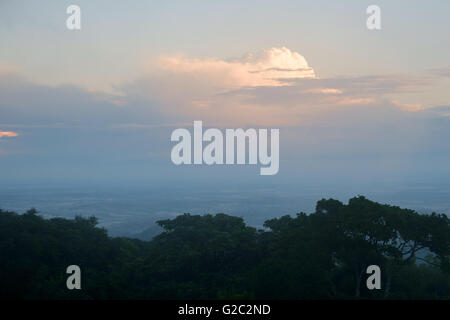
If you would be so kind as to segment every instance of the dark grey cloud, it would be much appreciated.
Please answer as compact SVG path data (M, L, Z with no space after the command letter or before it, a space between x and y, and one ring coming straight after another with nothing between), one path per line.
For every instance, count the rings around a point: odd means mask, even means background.
M250 101L265 104L270 104L275 103L279 104L293 102L312 103L316 104L321 102L321 96L326 99L322 102L330 104L329 98L333 96L340 99L347 98L365 97L370 98L382 96L395 93L416 92L421 91L427 86L433 84L432 80L425 78L419 78L403 75L395 75L385 76L374 75L370 76L347 77L303 79L284 79L279 81L285 82L287 86L271 86L247 87L227 92L221 94L225 95L246 97ZM336 89L336 94L331 91L327 92L320 92L320 89Z
M122 97L90 92L75 86L61 86L53 87L36 84L12 75L0 77L0 130L19 132L20 136L0 142L0 174L1 178L54 177L72 178L113 177L119 178L164 179L194 178L199 175L231 178L235 169L214 167L193 169L175 167L170 161L170 134L173 128L179 125L189 128L193 120L186 114L175 115L165 113L166 107L175 111L177 106L166 106L149 82L137 81L122 88L126 95ZM260 105L275 103L289 109L301 104L311 108L329 106L326 112L310 115L298 124L281 128L280 155L281 162L280 177L325 175L330 173L364 180L363 173L382 179L393 175L424 174L431 171L435 174L449 175L450 143L450 117L443 116L450 108L444 105L418 112L407 112L400 109L380 93L414 90L420 81L398 78L388 80L384 77L359 77L354 78L296 80L291 86L246 88L223 95L229 97L239 96ZM366 97L378 97L373 103L327 105L345 99ZM259 179L256 171L251 167L237 170L239 179ZM343 92L325 94L312 90L319 88L333 88Z
M59 125L70 126L87 126L104 125L120 121L130 121L137 118L127 108L115 105L113 102L119 98L102 93L92 93L78 87L70 85L58 86L54 87L36 84L14 75L0 76L0 124L11 124L41 126L46 125L55 126Z

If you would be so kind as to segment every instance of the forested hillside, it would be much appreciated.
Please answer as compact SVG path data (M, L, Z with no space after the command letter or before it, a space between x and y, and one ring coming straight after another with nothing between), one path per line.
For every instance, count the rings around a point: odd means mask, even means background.
M78 218L72 220L60 218L43 219L34 208L23 214L0 210L0 297L10 299L364 299L450 299L450 226L448 216L441 214L422 215L412 210L380 204L358 196L345 204L333 199L319 201L313 214L298 213L295 217L287 216L266 221L264 230L258 230L245 224L242 218L221 214L203 216L187 214L158 222L164 231L150 241L109 237L105 229L97 227L97 218ZM366 285L366 267L375 264L381 267L382 285L380 290L367 290ZM66 286L66 267L77 264L81 269L81 290L68 290Z

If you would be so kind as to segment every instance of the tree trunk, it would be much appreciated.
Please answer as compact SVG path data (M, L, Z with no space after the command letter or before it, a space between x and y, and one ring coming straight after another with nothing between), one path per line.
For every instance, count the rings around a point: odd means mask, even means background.
M391 280L391 275L388 275L386 284L386 288L383 296L384 299L388 298L389 294L390 294Z
M358 268L356 268L355 273L356 282L355 285L356 285L355 292L355 297L359 298L360 296L361 277L361 273L359 272Z

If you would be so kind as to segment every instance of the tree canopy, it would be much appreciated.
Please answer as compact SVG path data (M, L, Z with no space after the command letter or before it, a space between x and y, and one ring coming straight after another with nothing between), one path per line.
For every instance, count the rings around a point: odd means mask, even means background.
M360 196L349 200L348 205L333 199L323 199L317 202L315 213L299 213L294 217L288 215L266 221L262 230L247 226L242 218L222 214L192 215L187 213L171 219L157 221L164 231L149 241L127 238L110 238L105 229L98 227L96 217L68 219L59 218L43 219L34 208L22 214L0 210L0 297L23 299L446 299L450 298L450 222L445 214L420 214L412 210L377 203ZM66 286L66 267L73 264L80 266L82 273L82 290L68 290ZM377 265L381 268L382 286L380 290L368 290L366 286L366 270L369 265Z

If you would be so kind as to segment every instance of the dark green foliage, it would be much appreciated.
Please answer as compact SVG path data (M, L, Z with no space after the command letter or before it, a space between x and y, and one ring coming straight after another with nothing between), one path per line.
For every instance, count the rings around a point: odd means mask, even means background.
M296 217L286 216L265 221L266 230L259 230L245 225L243 219L223 214L201 216L185 214L172 219L157 222L164 231L150 241L109 237L104 229L98 228L96 219L78 217L72 220L59 218L43 219L34 208L21 215L0 210L0 297L24 299L291 299L450 299L450 225L446 215L421 215L411 210L380 204L358 196L350 200L348 205L332 199L319 201L313 214L299 213ZM365 286L367 265L378 264L382 271L382 289L369 291ZM82 272L82 290L68 290L66 286L66 267L73 264L80 265Z

